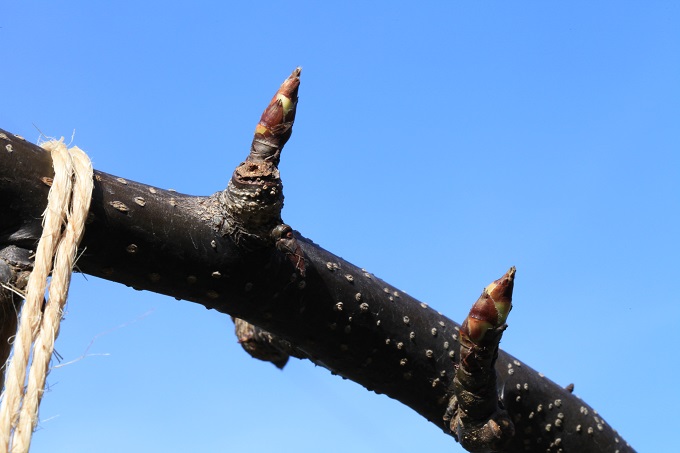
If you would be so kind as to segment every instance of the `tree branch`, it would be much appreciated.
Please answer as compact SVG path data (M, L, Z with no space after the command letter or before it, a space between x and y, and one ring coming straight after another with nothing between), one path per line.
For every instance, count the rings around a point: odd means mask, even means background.
M448 434L453 434L444 419L452 395L459 358L459 325L371 274L330 253L282 223L280 215L284 200L277 166L281 150L290 133L296 105L300 70L296 70L274 97L257 128L250 156L236 169L226 190L206 197L190 196L157 188L97 171L90 215L82 244L83 252L77 264L80 271L142 290L146 290L197 303L244 320L276 336L278 341L288 342L296 353L375 392L385 394L409 406ZM495 364L500 400L516 430L504 451L539 451L624 452L633 451L591 408L568 392L501 350ZM4 130L0 132L0 248L15 246L31 250L41 234L41 214L45 206L52 171L49 153Z

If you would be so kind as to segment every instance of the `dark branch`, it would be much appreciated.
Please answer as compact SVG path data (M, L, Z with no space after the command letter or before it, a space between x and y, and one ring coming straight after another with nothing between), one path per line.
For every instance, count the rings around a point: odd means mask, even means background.
M275 121L263 115L250 157L236 169L227 190L204 198L167 191L96 171L91 212L77 267L83 272L143 290L147 290L194 302L247 321L290 344L300 355L368 388L403 402L450 435L449 425L444 420L459 359L458 324L367 272L334 255L293 231L281 226L282 188L276 164L291 128L294 109L281 98L279 90L270 107ZM633 451L592 409L565 390L501 350L496 363L498 394L517 432L506 451L541 451L622 452ZM29 250L37 244L52 171L50 155L38 147L0 129L0 249L15 245ZM296 102L299 71L283 84ZM264 129L280 132L280 137L269 136Z

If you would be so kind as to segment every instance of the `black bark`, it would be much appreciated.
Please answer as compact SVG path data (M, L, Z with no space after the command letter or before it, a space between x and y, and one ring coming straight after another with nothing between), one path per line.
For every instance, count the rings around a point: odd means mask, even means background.
M294 232L290 237L305 257L303 270L278 246L276 240L262 236L281 220L275 215L258 224L258 232L250 236L244 228L236 227L229 211L229 191L205 197L191 196L164 190L96 171L91 209L77 270L141 290L148 290L195 303L245 320L277 336L298 354L375 392L383 393L404 403L451 435L448 424L443 419L453 392L452 384L459 356L458 333L460 326L433 309ZM634 450L584 402L508 354L500 350L496 364L500 400L515 425L516 434L505 451L629 452ZM41 233L41 220L53 171L49 153L6 131L0 130L0 250L13 246L33 250ZM273 187L254 174L235 173L231 184ZM259 191L274 204L282 196L274 191Z

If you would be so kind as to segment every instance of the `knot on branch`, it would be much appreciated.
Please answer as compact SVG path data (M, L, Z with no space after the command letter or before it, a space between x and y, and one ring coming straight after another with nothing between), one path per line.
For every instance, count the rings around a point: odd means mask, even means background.
M514 425L507 414L503 409L496 412L483 423L466 423L463 417L457 417L455 423L456 426L452 428L454 436L467 451L480 453L493 452L500 452L504 450L514 436L515 432Z

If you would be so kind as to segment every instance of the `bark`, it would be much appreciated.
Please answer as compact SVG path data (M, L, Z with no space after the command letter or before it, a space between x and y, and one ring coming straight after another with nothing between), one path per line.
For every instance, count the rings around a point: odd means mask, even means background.
M199 304L248 322L258 329L245 331L255 343L259 339L286 355L304 357L375 392L386 394L411 408L452 436L448 420L459 358L459 325L440 313L371 274L338 257L283 224L280 215L283 199L277 164L294 119L297 85L293 83L299 74L294 72L275 96L259 124L250 155L235 171L227 189L209 196L192 196L164 190L96 171L91 209L77 270L141 290L152 291ZM634 450L587 404L507 353L498 350L495 371L498 402L513 423L515 433L503 451L629 452ZM6 131L0 130L0 250L34 250L41 233L41 220L53 171L49 153ZM7 253L0 255L2 281L16 281L25 266L6 259ZM275 354L276 363L282 366L282 356ZM13 310L4 301L2 311Z

